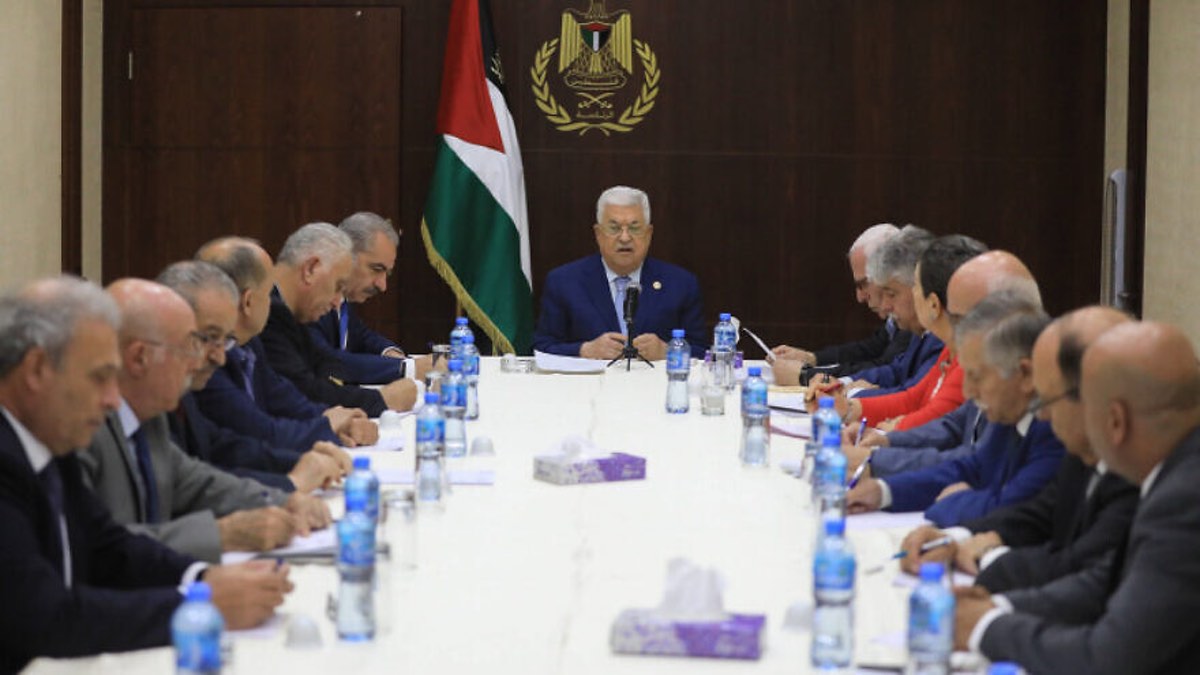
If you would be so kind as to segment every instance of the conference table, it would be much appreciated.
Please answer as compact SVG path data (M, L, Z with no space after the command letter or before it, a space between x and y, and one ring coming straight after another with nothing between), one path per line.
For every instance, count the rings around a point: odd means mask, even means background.
M737 390L728 394L724 416L702 416L695 394L688 414L672 415L664 411L666 380L663 364L616 366L598 374L504 373L497 358L484 358L480 369L480 418L467 424L468 441L487 436L495 453L448 460L451 470L492 473L493 485L456 485L441 509L420 509L413 521L392 516L380 530L392 553L379 561L379 632L374 642L341 643L326 611L339 583L331 562L292 565L293 591L267 627L233 636L232 673L501 673L585 675L591 673L809 673L811 574L817 519L808 484L779 468L804 457L803 440L773 433L769 468L744 468L737 458L741 425ZM766 615L764 650L760 660L705 659L613 654L608 643L611 623L624 608L656 608L662 599L669 560L680 557L720 572L724 580L723 604L725 611ZM896 562L877 575L863 572L895 552L906 527L851 516L847 529L859 560L855 602L857 667L902 667L909 587L899 584ZM533 479L533 456L555 452L563 438L582 435L601 449L645 457L645 480L557 486ZM32 673L167 673L174 667L170 647L74 660L37 660L27 670ZM413 467L413 415L398 420L403 449L370 453L373 466L381 470ZM286 626L305 617L317 625L323 642L319 647L286 646ZM340 493L328 496L336 517L341 510Z

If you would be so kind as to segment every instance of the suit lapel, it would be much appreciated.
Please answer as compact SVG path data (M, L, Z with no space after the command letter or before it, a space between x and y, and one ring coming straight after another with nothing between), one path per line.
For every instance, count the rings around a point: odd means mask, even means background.
M657 317L664 289L660 274L661 270L654 259L647 257L644 261L640 277L641 290L638 310L635 315L636 325L638 333L656 332L657 326L648 325L648 318Z
M605 331L615 332L619 330L619 321L608 282L606 272L599 254L590 258L584 281L586 294L602 321Z
M39 542L47 560L51 562L61 578L63 574L62 564L63 554L58 526L54 521L53 510L49 497L38 476L34 473L19 439L6 418L0 414L0 452L6 454L3 464L10 464L29 485L30 490L36 495L34 507L34 516L38 529ZM0 469L8 473L8 467L0 465ZM68 509L64 495L64 515ZM68 524L68 536L71 536L71 529Z
M146 488L142 481L140 472L135 464L127 443L127 435L116 413L111 413L106 416L105 423L108 434L108 441L113 444L115 453L121 460L127 478L133 487L133 492L136 499L136 508L139 522L146 522L147 518L145 511L145 492Z

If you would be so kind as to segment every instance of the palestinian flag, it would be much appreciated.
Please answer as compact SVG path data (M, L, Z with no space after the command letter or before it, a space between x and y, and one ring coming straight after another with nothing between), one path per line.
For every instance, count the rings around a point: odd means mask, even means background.
M492 30L488 0L452 0L437 123L440 139L431 185L421 226L422 236L430 263L448 284L471 320L485 331L499 352L529 353L533 329L532 290L527 217L522 163L513 122L503 91L503 78Z

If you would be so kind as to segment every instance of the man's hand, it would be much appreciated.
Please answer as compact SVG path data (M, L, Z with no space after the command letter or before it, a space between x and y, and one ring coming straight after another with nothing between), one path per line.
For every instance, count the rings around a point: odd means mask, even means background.
M859 445L871 447L884 447L888 446L890 442L886 433L873 428L868 428L864 433Z
M331 428L336 432L346 424L350 419L357 418L367 418L365 412L360 409L354 408L347 408L340 406L335 406L326 409L323 414L329 421Z
M367 418L354 418L347 421L344 426L336 430L340 440L346 447L354 447L360 445L371 445L378 442L379 434L378 424Z
M777 361L781 360L788 361L796 361L802 366L806 365L811 366L816 365L816 359L813 353L805 350L785 345L780 345L773 348L771 351Z
M847 398L844 388L839 390L834 394L836 410L843 420L848 420L861 421L862 415L862 403L856 399Z
M903 415L885 420L877 424L876 427L879 431L885 433L896 430L897 428L904 418L904 416Z
M877 479L870 478L868 479L861 479L855 487L847 493L847 512L854 514L876 511L881 508L882 500L882 490Z
M340 476L347 476L353 468L353 458L342 448L332 443L324 441L318 441L311 447L310 452L318 453L327 457L334 461L339 470ZM371 425L375 427L377 433L379 428L375 425Z
M972 632L977 624L984 615L996 606L988 592L980 586L956 587L954 591L956 597L955 630L954 642L956 650L964 651L969 649L968 643Z
M389 409L399 411L407 411L412 409L416 400L417 388L414 381L405 378L394 381L381 387L379 391Z
M447 372L448 368L446 359L439 359L435 366L431 355L425 355L414 358L414 380L423 381L430 370L436 370L443 373Z
M971 489L971 486L965 482L958 482L948 486L942 490L935 500L935 501L939 501L949 496L959 492Z
M667 344L656 335L652 333L645 333L635 337L632 344L645 359L652 361L656 361L666 359Z
M860 465L867 460L873 449L868 447L862 446L844 445L843 450L847 460L847 476L853 475ZM868 466L860 480L870 477L870 467Z
M774 380L777 385L784 386L797 386L800 382L800 374L803 367L802 361L794 360L786 360L777 358L772 365Z
M332 523L332 518L328 507L323 500L313 496L297 493L292 493L285 504L287 511L293 515L296 525L296 533L302 536L307 536L313 530L323 529Z
M972 575L979 575L979 562L985 553L1004 544L999 534L993 531L976 534L959 545L955 558L955 565L959 570Z
M850 389L856 389L867 390L876 389L880 388L876 384L860 379L852 382L848 387Z
M281 508L272 506L257 509L234 512L216 521L223 551L268 551L290 542L296 530L296 521L292 514Z
M212 588L212 602L222 614L227 629L236 630L251 628L261 624L273 615L275 608L282 604L284 596L294 588L288 577L290 567L286 564L278 565L274 560L255 560L236 565L220 565L208 567L204 572L203 580Z
M584 343L580 346L579 357L594 359L613 359L618 357L623 350L626 338L623 334L614 332L607 332L590 341Z
M288 475L297 492L307 494L318 488L325 488L337 481L341 474L339 467L334 460L322 454L310 451L302 455Z
M945 534L937 528L926 525L917 528L908 534L902 542L901 549L907 554L900 560L901 570L914 575L918 574L922 563L933 562L945 564L950 562L954 557L956 546L953 542L933 549L925 553L921 553L921 548L924 544L944 538Z

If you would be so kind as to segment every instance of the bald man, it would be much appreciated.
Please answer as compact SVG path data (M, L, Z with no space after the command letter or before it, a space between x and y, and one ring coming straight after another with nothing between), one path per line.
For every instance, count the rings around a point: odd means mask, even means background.
M111 284L108 291L121 310L122 325L118 334L122 367L117 381L121 399L116 412L110 414L80 457L85 480L108 507L116 521L200 560L218 562L223 551L238 550L265 551L289 542L294 533L328 525L331 519L322 501L296 492L290 495L250 479L239 478L189 456L171 441L165 414L175 409L201 363L202 338L197 332L194 314L185 300L167 287L141 279L124 279Z
M1106 562L1042 587L990 597L983 589L960 589L956 614L956 645L979 651L992 661L1015 661L1032 673L1146 674L1200 672L1200 624L1195 617L1200 598L1200 502L1195 489L1200 479L1200 367L1189 339L1177 328L1147 321L1116 326L1095 341L1083 355L1081 395L1086 432L1094 453L1113 471L1140 487L1140 503L1128 538Z
M902 544L911 559L902 560L902 568L914 574L921 563L954 561L959 570L978 575L975 583L993 592L1041 585L1094 564L1126 538L1136 507L1138 490L1126 480L1106 469L1092 450L1083 428L1083 413L1078 393L1080 361L1085 348L1110 328L1130 321L1131 317L1115 309L1097 306L1080 309L1056 320L1037 338L1032 355L1033 382L1037 398L1032 407L1041 419L1050 421L1054 434L1068 450L1055 480L1030 500L945 531L927 527L916 529ZM920 555L920 545L950 533L956 543Z

